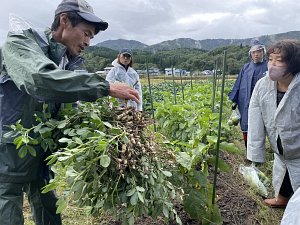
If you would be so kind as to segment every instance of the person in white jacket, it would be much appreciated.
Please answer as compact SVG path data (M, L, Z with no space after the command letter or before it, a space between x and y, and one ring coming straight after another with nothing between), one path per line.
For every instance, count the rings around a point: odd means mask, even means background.
M271 207L285 207L289 199L300 185L300 42L295 40L282 40L270 46L267 51L268 61L268 70L267 75L258 81L254 89L250 102L248 120L249 128L248 132L247 159L253 162L263 163L266 159L265 141L267 136L269 140L271 148L274 153L274 159L272 177L272 183L274 188L275 198L265 199L264 203Z
M132 68L132 62L133 64L132 57L133 59L132 51L127 48L123 48L119 53L117 57L112 63L113 67L109 72L106 77L106 80L110 83L117 83L115 82L125 83L137 90L139 94L139 103L137 103L131 100L127 101L126 99L118 99L119 105L121 107L132 107L136 109L138 111L142 111L142 90L140 81L139 76L136 71Z

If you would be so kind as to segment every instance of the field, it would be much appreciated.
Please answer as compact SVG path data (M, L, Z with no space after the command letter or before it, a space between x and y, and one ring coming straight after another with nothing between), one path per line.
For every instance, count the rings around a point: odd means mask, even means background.
M214 101L213 113L211 112L212 106L212 84L210 80L204 81L193 81L193 89L187 81L182 87L180 82L176 82L176 87L173 87L172 82L166 82L160 79L152 82L152 97L147 88L148 80L142 79L145 110L149 112L151 99L155 102L155 119L158 132L168 139L168 145L163 145L163 148L167 148L182 156L188 153L194 161L190 164L177 157L176 163L176 168L181 168L177 172L179 177L183 177L181 185L186 190L194 182L193 175L200 170L207 175L195 184L190 191L191 196L199 191L206 194L202 196L206 198L205 208L195 198L182 201L174 201L174 206L183 224L191 225L210 224L220 224L216 218L219 211L224 224L244 225L257 224L268 225L279 224L283 213L283 209L271 209L262 204L262 199L244 180L238 170L240 164L250 164L245 159L245 149L239 127L231 127L226 124L230 114L230 103L224 96L221 139L224 146L231 146L219 152L220 161L218 169L216 184L216 203L218 210L213 208L207 211L212 206L210 202L212 198L211 192L214 176L215 167L214 162L215 146L217 138L221 93L220 80L217 84ZM96 224L122 224L113 218L110 210L95 217L87 215L86 210L78 207L76 203L70 201L62 215L64 225L83 224L89 225ZM173 219L166 221L166 211L154 219L148 216L137 217L134 224L140 225L159 224L177 224ZM258 167L270 177L272 157L270 153L267 163ZM34 224L31 219L28 203L24 204L26 225ZM225 87L225 96L232 87L232 82L227 81ZM206 149L207 152L200 156L194 149ZM65 190L58 187L58 195ZM272 196L272 190L270 186L268 195ZM207 224L207 219L203 220L203 217L208 218L212 221ZM235 149L229 144L234 143ZM141 198L139 204L143 203ZM236 147L239 151L235 151ZM176 173L176 169L172 173Z

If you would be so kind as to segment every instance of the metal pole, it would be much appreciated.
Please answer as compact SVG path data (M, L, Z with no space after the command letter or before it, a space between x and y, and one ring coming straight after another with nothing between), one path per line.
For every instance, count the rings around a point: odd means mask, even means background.
M182 96L184 102L184 87L182 77L182 72L180 71L181 87L182 91Z
M216 149L216 159L215 163L214 180L213 187L212 200L212 204L215 204L216 189L217 173L218 169L219 153L219 149L221 133L222 117L223 100L225 81L225 72L226 58L226 54L227 56L226 50L224 50L223 67L222 81L221 96L220 105L219 120L218 131L218 135Z
M156 133L157 129L156 131L156 126L154 112L153 101L152 92L150 78L148 64L148 57L146 57L146 67L148 80L148 84L150 97L151 108L151 112L154 123L153 122L154 126L154 130Z
M177 104L176 95L176 90L175 81L174 72L174 68L172 64L171 68L172 72L173 87L173 93L174 99L174 103Z
M192 75L192 71L190 71L190 78L191 90L193 90L193 86Z
M216 87L216 71L217 63L215 60L215 68L213 74L213 83L212 81L213 86L212 101L212 112L214 112L215 99Z

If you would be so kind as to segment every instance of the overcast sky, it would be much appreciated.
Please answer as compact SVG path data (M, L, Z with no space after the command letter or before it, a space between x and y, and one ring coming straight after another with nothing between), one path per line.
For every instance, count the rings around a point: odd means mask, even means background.
M94 44L107 40L123 39L139 41L149 45L178 38L191 38L197 40L221 38L228 39L249 38L269 34L281 33L295 30L300 31L300 1L294 0L230 0L226 1L218 0L104 0L89 0L88 2L92 5L96 14L101 18L109 23L108 29L95 37L91 43ZM35 27L40 28L49 27L53 20L55 9L62 0L6 0L1 2L0 11L0 46L2 46L5 40L9 25L8 16L12 13L31 23Z

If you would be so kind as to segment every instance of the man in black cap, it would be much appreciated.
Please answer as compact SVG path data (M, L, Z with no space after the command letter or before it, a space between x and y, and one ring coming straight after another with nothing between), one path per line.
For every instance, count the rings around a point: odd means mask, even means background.
M11 28L18 28L10 31L2 50L5 66L1 72L0 81L0 225L23 225L24 221L22 209L23 201L23 192L26 192L31 206L33 218L36 225L62 225L60 215L56 213L56 197L52 191L41 195L41 188L47 184L48 178L45 162L46 153L42 150L41 146L36 146L36 155L27 154L21 158L18 154L14 141L17 134L10 130L10 126L20 121L24 127L29 128L36 122L34 116L38 112L42 112L44 103L48 104L48 112L55 116L63 103L71 103L79 100L86 101L94 101L99 98L109 95L113 97L133 100L139 102L138 92L134 89L125 84L110 84L95 73L89 73L82 70L83 59L79 55L90 44L90 40L99 32L107 29L108 24L95 15L91 6L85 0L63 0L56 9L54 21L51 28L41 32L29 27L20 28L21 23Z

